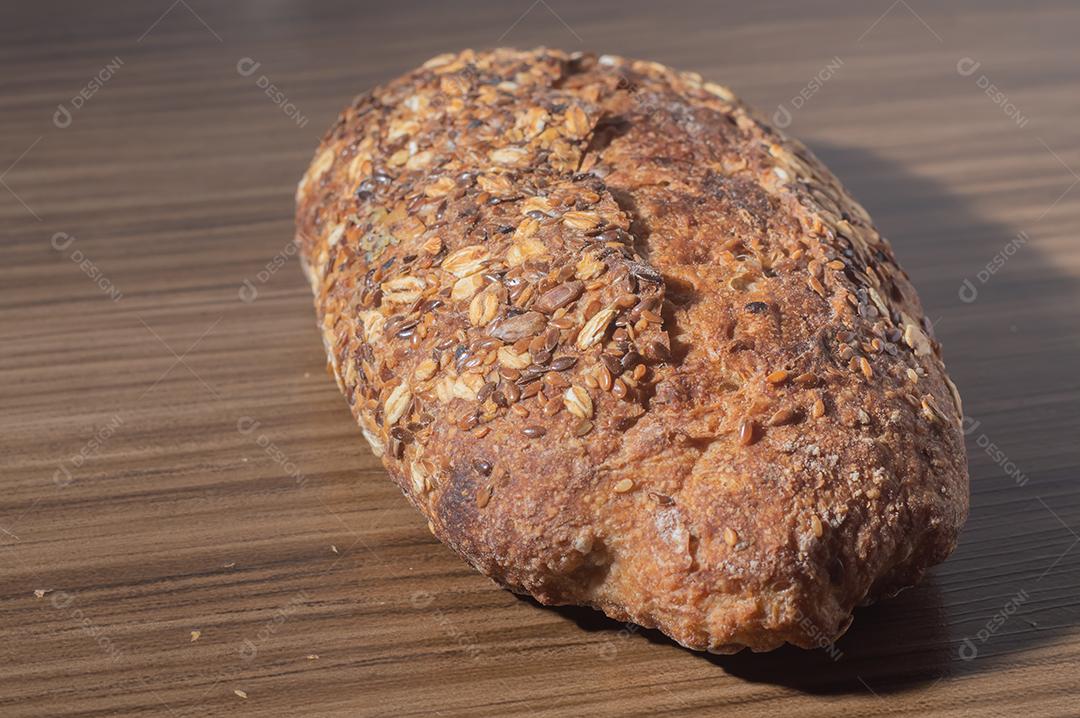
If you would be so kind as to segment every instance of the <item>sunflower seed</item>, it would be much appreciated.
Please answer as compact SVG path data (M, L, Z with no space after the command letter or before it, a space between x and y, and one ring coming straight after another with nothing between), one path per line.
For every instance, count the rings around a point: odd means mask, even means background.
M498 298L494 292L488 290L475 295L470 303L469 312L469 322L475 326L484 326L494 319L498 311L499 303Z
M581 107L575 105L567 110L565 117L564 125L568 136L577 139L583 138L589 133L592 128L587 115Z
M455 251L448 255L441 264L442 268L458 277L463 277L480 272L490 257L489 252L481 245L471 245Z
M489 329L489 334L506 342L515 342L536 335L543 330L547 322L546 317L538 312L532 311L506 318L498 322Z
M616 312L614 309L607 308L599 311L588 320L578 335L576 343L578 349L584 351L601 340Z
M438 365L431 359L426 359L418 365L414 371L414 375L417 380L423 381L432 377L438 369Z
M563 399L564 403L568 411L572 414L582 419L591 419L593 412L593 403L588 391L579 386L572 386L564 392Z
M556 286L542 294L533 305L533 309L548 314L569 304L579 298L585 289L582 281L571 281Z
M389 280L380 285L383 295L383 300L389 303L404 304L412 303L420 299L426 282L417 277L405 276Z
M451 299L458 301L464 301L474 296L479 290L485 286L486 281L482 274L475 273L460 278L454 283L451 293Z
M407 384L403 382L396 387L387 398L384 407L384 421L387 426L391 426L397 422L404 414L411 400L412 396L409 388Z

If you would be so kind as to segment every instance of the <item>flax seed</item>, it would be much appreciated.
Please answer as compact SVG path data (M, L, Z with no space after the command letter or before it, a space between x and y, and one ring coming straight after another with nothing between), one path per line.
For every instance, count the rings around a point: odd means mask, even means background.
M771 384L780 384L786 381L789 376L789 372L781 369L771 373L766 377L766 381Z
M757 430L755 422L751 420L743 420L740 424L738 430L738 443L743 446L748 446L754 443L757 439Z
M596 368L596 379L600 387L605 391L611 391L613 387L613 381L612 374L603 363Z

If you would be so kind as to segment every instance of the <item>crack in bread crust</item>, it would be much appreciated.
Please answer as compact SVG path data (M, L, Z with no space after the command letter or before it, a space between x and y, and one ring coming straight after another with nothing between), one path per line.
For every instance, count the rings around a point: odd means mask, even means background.
M804 146L767 125L726 88L654 63L540 49L445 55L355 100L328 132L297 190L297 240L313 290L330 369L372 449L436 535L483 573L546 604L579 603L662 631L689 648L718 651L767 650L787 642L811 648L846 631L854 607L912 583L951 552L967 513L968 495L960 406L913 288L865 211Z

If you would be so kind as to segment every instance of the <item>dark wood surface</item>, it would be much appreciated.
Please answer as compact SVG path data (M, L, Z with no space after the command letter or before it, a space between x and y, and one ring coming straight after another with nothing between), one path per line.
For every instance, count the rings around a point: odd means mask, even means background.
M1080 668L1080 495L1077 440L1080 427L1080 147L1080 6L1072 2L986 2L748 3L508 2L398 3L212 2L205 0L91 3L45 0L0 6L0 477L0 714L5 716L206 715L562 716L655 714L736 715L1077 715ZM919 587L863 611L835 649L710 657L685 651L661 637L580 609L547 609L498 589L436 542L372 459L325 369L307 287L291 251L293 191L321 133L352 95L444 51L501 44L598 50L658 60L730 85L770 116L774 113L823 157L870 210L922 293L970 419L972 513L958 550Z

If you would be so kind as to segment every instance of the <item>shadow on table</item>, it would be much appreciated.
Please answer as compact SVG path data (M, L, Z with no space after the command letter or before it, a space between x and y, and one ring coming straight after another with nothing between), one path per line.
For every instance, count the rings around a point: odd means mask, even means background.
M1019 487L975 444L976 434L967 437L973 489L969 523L955 555L919 585L890 600L857 611L850 631L831 649L808 651L789 646L762 655L746 651L730 656L693 654L740 678L822 695L870 691L879 695L922 688L965 674L997 670L1016 654L1061 638L1061 632L1042 630L1021 611L983 641L977 637L1020 589L1059 592L1064 606L1077 569L1066 558L1071 538L1037 502L1043 492L1057 490L1062 500L1076 495L1052 465L1032 457L1024 464L1030 475L1041 472L1038 492ZM1002 226L977 217L963 198L952 195L932 180L911 175L891 163L863 150L816 144L812 148L867 207L893 245L902 264L911 272L929 317L938 321L936 334L943 341L948 368L964 394L966 412L979 411L984 430L1017 451L1027 443L1016 426L1024 395L1043 391L1057 378L1042 371L1017 372L1011 361L986 362L988 341L999 352L1013 352L1018 344L1049 338L1074 329L1053 325L1063 319L1039 317L1038 324L1023 329L1034 336L1019 336L999 319L994 301L1021 299L1026 288L1012 289L1004 279L992 287L997 297L974 304L959 299L964 275L972 277L1022 228ZM553 610L588 631L620 632L627 627L587 608L560 607ZM634 627L633 632L653 643L678 645L657 631ZM1041 277L1051 283L1060 273L1047 264ZM981 396L970 387L995 386L994 396ZM1063 500L1058 512L1070 517ZM1064 519L1080 528L1076 516ZM1049 440L1070 443L1065 435ZM1018 544L1017 536L1034 537ZM1039 576L1048 566L1056 570ZM1041 535L1052 536L1048 546Z
M956 648L950 645L941 597L934 580L931 579L889 601L858 610L854 622L846 635L832 648L808 651L788 645L768 653L741 652L733 655L717 655L687 651L690 655L713 664L731 675L748 681L774 684L814 694L834 694L872 692L883 694L929 685L950 674L950 663L956 659ZM588 632L606 632L614 635L628 627L592 609L574 606L548 608ZM632 626L632 633L654 644L684 649L659 631ZM530 598L524 597L525 601L541 606Z

